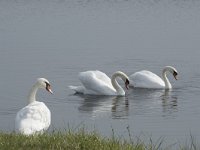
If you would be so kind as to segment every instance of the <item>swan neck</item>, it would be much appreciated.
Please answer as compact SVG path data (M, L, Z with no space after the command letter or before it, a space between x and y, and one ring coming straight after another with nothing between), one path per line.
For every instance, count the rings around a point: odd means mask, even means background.
M171 89L172 88L171 83L170 83L168 78L167 77L167 69L164 69L162 73L163 78L165 85L165 89Z
M116 79L118 77L122 78L120 74L115 74L117 73L113 74L112 79L111 77L111 82L113 86L117 93L117 95L124 95L125 93L123 89L118 83Z
M28 98L28 104L32 103L32 102L36 101L36 95L38 88L36 84L31 88Z

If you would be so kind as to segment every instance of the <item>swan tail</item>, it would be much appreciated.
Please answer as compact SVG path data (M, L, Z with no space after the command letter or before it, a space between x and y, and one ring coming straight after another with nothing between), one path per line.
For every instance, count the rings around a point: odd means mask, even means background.
M84 87L82 86L69 86L68 85L69 89L73 90L77 93L84 93Z

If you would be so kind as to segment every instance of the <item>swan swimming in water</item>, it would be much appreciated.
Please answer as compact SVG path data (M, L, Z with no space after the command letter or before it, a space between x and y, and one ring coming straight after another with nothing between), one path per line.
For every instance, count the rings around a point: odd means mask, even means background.
M115 95L124 96L125 94L125 93L124 89L120 86L116 80L116 78L120 78L124 81L125 85L125 86L128 90L129 80L128 76L124 73L120 71L118 71L113 74L111 79L104 73L100 71L96 70L98 71L91 71L81 72L79 75L79 80L81 81L82 85L83 86L70 86L68 87L78 93L92 95Z
M130 86L132 86L138 88L144 88L161 89L171 89L172 87L171 82L170 84L168 77L167 79L167 74L168 72L172 74L177 81L177 77L178 73L176 69L174 67L170 66L165 66L162 72L162 80L160 77L153 73L149 71L143 70L135 73L130 76Z
M36 94L38 89L40 88L45 89L52 94L54 92L52 92L50 84L48 80L44 78L39 78L35 84L33 86L30 92L28 99L28 105L21 109L17 114L15 120L15 131L22 134L29 135L39 132L44 132L42 131L47 130L50 125L51 121L51 115L50 111L47 107L43 102L36 101Z

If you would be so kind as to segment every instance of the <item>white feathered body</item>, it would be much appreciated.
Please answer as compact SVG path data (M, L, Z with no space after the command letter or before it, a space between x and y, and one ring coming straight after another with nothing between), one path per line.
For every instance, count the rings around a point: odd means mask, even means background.
M51 121L51 115L50 111L47 107L43 102L34 101L20 110L17 114L15 120L15 130L20 133L27 135L29 135L37 133L41 133L45 130L47 130L50 125Z
M86 94L99 95L117 95L117 93L113 86L111 82L111 80L106 74L102 72L97 70L98 71L91 71L81 72L79 75L79 80L81 81L82 85L83 86L69 86L69 88L77 92L78 93Z
M155 74L151 72L146 70L142 70L142 71L137 72L133 74L129 77L130 79L130 86L132 86L138 88L148 88L161 89L165 88L165 84L163 80L158 76Z

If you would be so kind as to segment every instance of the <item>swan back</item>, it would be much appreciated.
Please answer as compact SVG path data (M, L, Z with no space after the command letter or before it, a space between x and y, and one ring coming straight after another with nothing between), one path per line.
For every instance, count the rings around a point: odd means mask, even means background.
M84 94L105 95L113 95L116 91L113 87L111 83L111 81L109 77L104 73L100 71L96 70L97 71L91 71L81 72L79 75L79 79L83 85L84 87L84 89L80 87L78 88L81 89Z
M166 87L165 86L165 83L163 81L159 76L155 74L150 71L144 70L137 72L131 75L130 78L130 85L134 87L145 88L153 88L157 89Z
M15 120L15 128L17 132L27 135L36 134L34 133L40 132L40 133L44 131L45 130L47 130L50 125L51 121L51 115L50 111L44 103L42 102L35 101L20 110L17 114Z
M79 73L79 78L86 88L90 87L92 83L93 86L93 83L91 82L88 81L90 80L95 80L100 81L101 84L107 83L110 87L112 85L111 82L110 78L104 73L100 71L96 70L97 71L88 71Z

